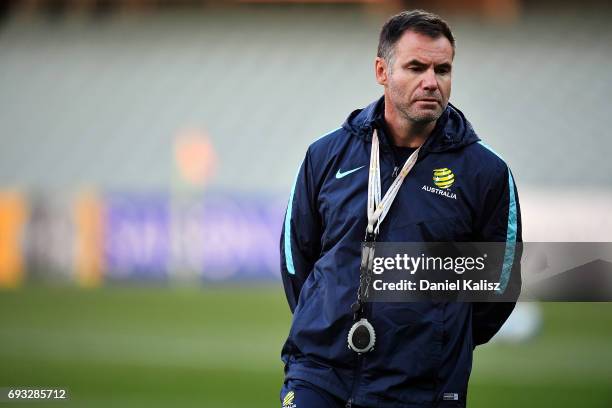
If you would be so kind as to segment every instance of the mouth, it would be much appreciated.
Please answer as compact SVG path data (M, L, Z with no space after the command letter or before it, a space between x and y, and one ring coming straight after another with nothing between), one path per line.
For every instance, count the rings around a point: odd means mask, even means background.
M437 99L432 99L427 98L423 99L420 99L416 100L415 104L417 108L417 109L432 110L437 110L440 108L441 104Z

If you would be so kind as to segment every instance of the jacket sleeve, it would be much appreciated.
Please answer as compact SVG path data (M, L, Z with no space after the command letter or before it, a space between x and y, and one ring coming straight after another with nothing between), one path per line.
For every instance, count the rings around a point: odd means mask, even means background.
M479 229L479 241L486 242L505 242L505 249L503 259L503 264L500 268L500 291L513 291L518 298L521 286L521 276L520 263L522 252L522 234L520 209L517 190L510 170L507 166L504 172L500 172L502 176L491 182L485 195ZM516 302L475 302L472 306L472 323L474 346L488 342L498 331L510 315L514 308Z
M280 239L281 273L285 292L292 314L297 306L301 289L312 270L321 250L321 223L317 203L316 184L314 180L311 154L309 149L297 175L289 199Z

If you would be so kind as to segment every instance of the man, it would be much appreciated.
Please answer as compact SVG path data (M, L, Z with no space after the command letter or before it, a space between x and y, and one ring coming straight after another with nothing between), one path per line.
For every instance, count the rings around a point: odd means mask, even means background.
M436 302L402 303L356 302L360 281L361 241L413 242L494 241L506 242L505 264L499 281L521 286L515 244L521 241L520 211L513 177L506 163L479 140L463 114L450 103L452 65L455 52L453 35L446 22L430 12L415 11L396 14L382 27L375 67L376 81L384 87L384 96L362 110L353 111L341 127L314 142L307 151L290 196L281 239L282 278L293 317L291 329L282 351L286 379L280 394L283 407L465 407L474 346L488 342L510 314L515 303L448 303ZM366 339L363 345L353 338L360 318L368 321L359 328ZM380 191L385 197L375 196L377 176L370 176L380 168ZM385 203L385 211L376 213L379 203Z

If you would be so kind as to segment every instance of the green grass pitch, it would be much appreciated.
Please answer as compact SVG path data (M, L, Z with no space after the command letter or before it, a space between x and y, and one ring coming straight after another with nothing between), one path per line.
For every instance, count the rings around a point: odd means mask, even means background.
M230 408L277 407L282 368L279 355L291 318L279 285L233 286L211 286L198 289L150 287L83 289L27 287L19 290L0 292L0 387L56 387L69 389L70 400L60 402L0 403L0 406L31 407L211 407ZM531 342L519 345L495 344L477 348L470 385L468 407L538 407L612 407L612 304L552 303L543 305L544 323L542 333Z

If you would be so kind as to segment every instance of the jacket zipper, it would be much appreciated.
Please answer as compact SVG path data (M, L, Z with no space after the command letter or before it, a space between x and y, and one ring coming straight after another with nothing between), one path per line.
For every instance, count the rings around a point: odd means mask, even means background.
M353 383L352 384L351 395L347 402L345 406L347 408L351 408L352 406L357 389L357 387L361 373L363 361L364 356L361 354L356 358L358 359L357 364L357 366L354 373Z
M399 173L399 172L403 166L403 163L398 163L396 154L397 152L395 147L392 142L387 135L387 133L383 133L385 134L385 144L387 145L393 166L394 166L392 174L392 179L395 179ZM421 151L417 160L417 162L421 161L426 154L426 151ZM386 129L382 129L378 128L383 132L386 132Z
M363 361L365 354L361 354L357 356L357 365L355 369L354 376L351 389L351 394L344 408L351 408L354 400L357 389L358 384L362 369ZM393 146L389 144L390 150L391 161L394 167L392 174L392 181L398 175L401 165L397 161L395 152ZM367 303L364 306L364 317L368 317L370 309ZM417 158L421 160L421 157Z
M359 378L361 374L363 363L363 359L365 358L365 354L359 354L357 357L357 365L354 372L354 375L352 384L350 397L346 403L345 408L351 408L354 401L358 386ZM399 172L400 168L397 163L394 152L393 150L389 151L394 168L392 178L395 178ZM365 303L363 306L363 317L367 318L371 316L369 304Z
M355 369L354 374L351 390L350 396L344 408L351 408L354 401L358 386L363 366L363 361L367 353L358 354L357 359L357 365ZM371 316L370 304L366 303L363 306L363 313L361 317L367 318Z
M389 142L390 155L392 160L393 166L394 166L392 174L392 180L394 180L397 176L401 167L401 164L397 162L397 157L395 148L392 144L392 142Z

